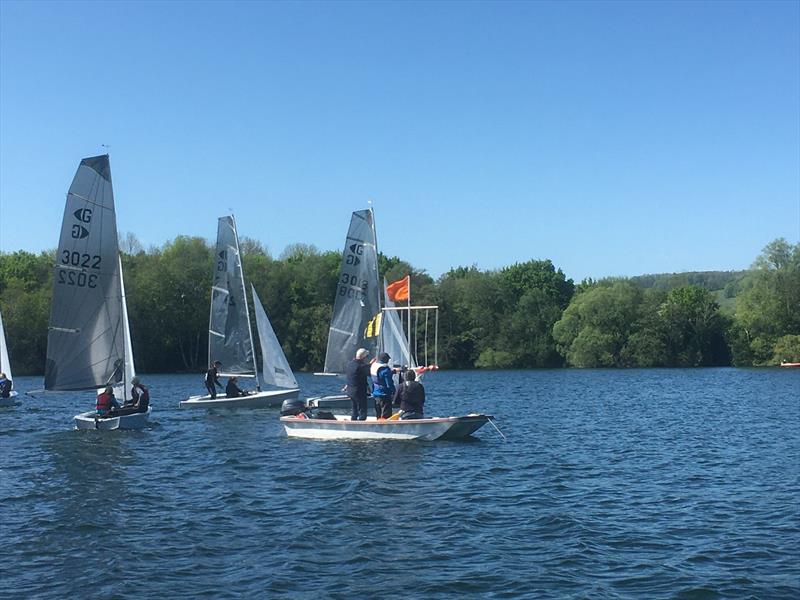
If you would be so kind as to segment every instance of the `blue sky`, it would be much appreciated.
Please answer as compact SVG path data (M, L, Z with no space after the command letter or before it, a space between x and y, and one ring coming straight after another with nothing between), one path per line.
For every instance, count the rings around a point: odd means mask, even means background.
M110 149L120 232L134 232L145 246L158 245L181 234L214 238L217 217L234 210L241 234L258 239L277 257L289 243L310 243L324 250L341 250L350 212L374 200L380 249L436 276L462 264L490 270L524 260L549 258L572 279L665 272L746 268L772 238L800 239L800 2L507 2L198 3L186 2L12 2L0 1L0 251L55 248L66 191L80 159Z

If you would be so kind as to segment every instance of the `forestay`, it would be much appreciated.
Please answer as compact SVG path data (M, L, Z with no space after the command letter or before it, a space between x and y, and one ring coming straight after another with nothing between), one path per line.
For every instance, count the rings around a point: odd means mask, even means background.
M297 388L298 385L284 353L254 287L251 285L255 316L262 355L262 378L264 383L283 388Z
M125 357L125 329L115 210L108 154L82 159L68 192L54 270L53 296L48 334L47 357L45 369L45 390L85 390L123 382Z
M376 238L374 223L374 215L371 209L353 212L345 244L326 351L325 373L343 373L347 362L353 358L357 349L363 347L375 355L378 339L377 335L366 337L367 326L371 320L380 315L380 289L378 277Z
M256 376L256 368L253 350L253 341L246 298L238 238L234 218L229 216L219 218L211 301L209 328L209 363L219 360L222 364L221 375L233 375Z

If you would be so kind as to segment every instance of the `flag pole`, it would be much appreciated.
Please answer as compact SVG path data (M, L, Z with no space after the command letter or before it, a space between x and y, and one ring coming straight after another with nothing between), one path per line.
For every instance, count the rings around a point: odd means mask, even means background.
M407 308L408 306L408 361L410 366L412 362L412 353L411 322L412 322L411 315L411 296L410 279L410 275L411 274L407 275L408 283Z

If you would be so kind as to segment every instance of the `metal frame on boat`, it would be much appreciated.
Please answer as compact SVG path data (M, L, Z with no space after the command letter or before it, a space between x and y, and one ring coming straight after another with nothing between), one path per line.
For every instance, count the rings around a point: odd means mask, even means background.
M448 440L463 439L471 435L485 424L493 419L492 415L478 414L471 414L463 416L437 417L418 419L396 420L386 419L378 420L372 416L363 421L354 421L344 416L338 416L334 419L305 418L301 416L285 416L280 419L289 437L314 439L415 440Z

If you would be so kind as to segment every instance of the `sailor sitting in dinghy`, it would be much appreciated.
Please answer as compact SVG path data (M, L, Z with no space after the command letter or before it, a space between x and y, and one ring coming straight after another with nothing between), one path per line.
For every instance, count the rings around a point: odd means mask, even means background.
M229 378L225 389L227 398L233 398L245 396L251 393L250 391L242 390L236 383L238 378L234 376Z
M103 392L97 396L96 403L96 412L98 417L104 417L113 416L114 411L118 410L120 406L114 395L113 387L107 386Z

